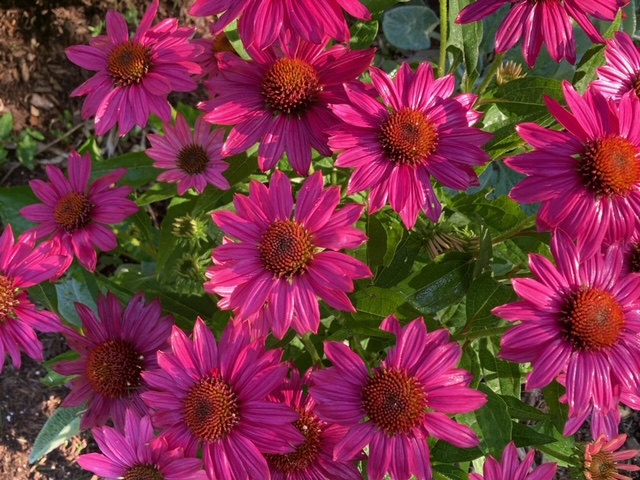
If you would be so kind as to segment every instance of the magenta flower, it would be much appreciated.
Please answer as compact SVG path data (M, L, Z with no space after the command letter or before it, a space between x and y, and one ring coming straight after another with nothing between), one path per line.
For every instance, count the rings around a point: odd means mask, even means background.
M111 230L103 224L118 224L138 211L137 205L126 197L132 192L131 187L114 187L114 183L121 179L126 173L126 169L117 169L90 184L91 168L91 160L88 154L80 155L74 151L70 155L68 165L68 179L64 177L60 169L49 164L45 167L50 184L37 179L30 181L30 185L37 197L44 203L26 206L19 211L27 219L40 224L32 230L39 239L51 236L59 245L60 253L70 257L75 256L84 267L91 271L95 270L97 262L96 246L105 252L117 248L117 238Z
M208 183L222 190L230 188L229 182L221 174L230 166L222 160L221 151L224 138L224 130L218 129L211 131L210 127L200 115L196 121L195 130L192 134L186 119L179 113L176 117L175 127L168 123L164 123L163 127L165 135L151 134L148 137L153 147L144 151L149 157L155 160L154 167L161 169L169 169L158 176L158 181L177 183L178 194L183 195L190 188L194 188L198 193L202 193Z
M364 233L352 226L361 217L363 205L350 204L337 211L341 190L337 187L323 188L323 175L318 171L308 179L300 190L294 212L291 183L284 173L275 170L269 188L256 181L251 181L249 197L234 195L236 214L226 211L213 212L212 219L224 233L235 237L238 241L228 240L211 253L215 265L208 270L205 291L223 296L218 305L225 310L231 309L240 319L263 325L269 325L275 336L282 339L291 324L300 335L310 332L317 332L320 318L317 296L321 297L330 307L345 311L356 311L345 293L354 291L353 280L372 277L372 273L365 264L336 250L357 248L368 239Z
M350 32L344 16L343 9L352 16L362 20L371 20L371 14L360 0L325 0L321 2L314 0L196 0L189 12L193 16L209 16L224 13L214 25L213 33L219 34L232 22L239 17L239 32L245 46L252 46L261 51L278 40L282 32L292 32L309 42L317 44L322 43L326 37L332 38L344 43L350 41Z
M329 146L335 151L344 150L338 156L335 166L356 168L349 181L348 195L370 189L369 209L371 213L378 211L389 201L393 209L399 213L407 228L413 228L420 210L424 211L428 218L437 223L442 208L431 183L431 176L447 187L463 190L479 183L473 167L485 164L490 158L481 148L492 136L471 126L483 115L471 109L477 97L471 94L460 95L454 99L449 98L455 89L455 78L451 75L435 80L431 66L428 62L420 65L414 74L407 63L403 64L394 80L380 69L371 68L372 83L382 99L383 104L361 90L345 86L350 103L333 105L333 111L343 122L330 132Z
M523 36L523 55L528 65L533 69L543 43L554 60L558 63L564 58L573 65L576 60L576 42L572 23L573 19L582 28L593 43L604 43L604 39L587 16L591 16L601 20L612 21L616 18L618 11L629 3L628 0L606 0L602 1L592 0L552 0L540 2L536 0L478 0L463 9L456 19L456 23L465 24L479 21L492 15L505 5L514 4L509 13L497 31L495 47L497 53L505 53L516 45Z
M182 448L170 448L165 437L155 437L150 419L146 416L139 418L132 410L126 410L123 433L111 427L96 428L91 431L102 453L92 453L78 456L77 460L82 468L108 480L124 479L129 480L206 480L207 476L202 467L202 461L197 458L186 457Z
M618 470L631 471L640 471L640 467L637 466L619 462L636 457L640 451L631 449L617 452L625 443L627 435L624 434L613 437L608 441L605 435L599 436L596 441L587 444L584 457L584 475L587 480L632 480L631 477L618 473Z
M594 88L598 90L606 97L612 98L618 102L628 91L640 98L640 49L634 45L633 41L625 32L616 32L614 40L609 40L605 51L606 65L596 70L599 78L591 84Z
M346 435L347 431L344 427L334 424L329 424L319 419L314 411L316 404L314 400L303 392L303 387L309 384L310 376L308 371L303 382L297 369L293 367L291 371L291 377L269 396L270 400L283 403L295 409L301 416L293 425L305 436L305 442L298 446L294 452L286 454L273 455L265 455L270 469L272 480L314 480L323 479L362 480L362 475L353 463L348 461L333 461L333 450L336 444Z
M537 220L539 230L562 229L592 252L599 250L602 244L625 241L639 228L640 196L640 123L636 121L640 116L640 100L634 95L625 95L617 106L612 100L607 101L598 91L590 88L582 98L569 83L562 85L571 114L552 99L546 98L547 108L567 131L547 129L532 123L519 124L516 128L521 137L536 149L532 152L521 154L504 161L509 167L528 176L512 189L510 197L520 203L542 203Z
M201 67L202 73L193 78L200 79L205 77L214 78L219 73L218 62L218 54L222 52L229 52L237 55L237 53L225 33L215 34L213 24L209 24L209 28L213 37L205 38L197 38L191 42L202 47L202 52L193 58Z
M104 425L110 417L117 428L123 428L126 409L132 409L141 416L148 414L148 409L139 395L148 388L140 373L159 369L155 352L167 347L173 321L170 316L162 316L161 306L158 300L145 305L144 295L140 293L133 297L124 311L116 296L110 293L105 297L99 295L97 304L99 320L87 306L76 302L76 309L82 322L84 336L68 326L64 333L70 348L80 354L80 359L60 362L53 367L55 371L63 375L78 375L71 382L71 392L65 399L62 405L66 407L80 406L88 402L88 408L81 421L81 429Z
M15 367L21 368L21 350L36 361L43 361L42 345L34 330L45 332L58 332L63 328L60 320L54 313L44 310L38 310L28 297L25 289L56 277L64 264L64 257L52 253L52 244L45 244L35 247L35 235L23 234L14 245L14 235L11 225L7 225L0 236L0 374L4 367L5 353L10 356Z
M266 396L284 381L288 366L279 362L282 354L280 350L265 351L264 338L250 343L247 329L242 326L228 325L219 343L201 319L197 319L192 341L176 326L171 336L171 352L158 352L159 371L143 373L143 378L151 385L151 390L142 394L144 400L154 411L153 420L155 427L166 428L164 434L171 444L183 447L188 455L195 455L201 447L208 478L235 480L243 480L248 478L269 479L269 468L263 454L285 454L293 451L306 438L291 424L299 419L299 415L290 407L266 400Z
M380 328L397 336L396 346L391 348L381 366L370 371L362 359L342 343L325 342L325 353L334 367L314 372L310 396L317 402L316 413L321 419L348 428L348 434L334 448L334 461L349 460L369 444L368 477L373 480L381 480L388 472L393 480L409 480L412 474L419 480L430 480L432 475L427 438L434 437L462 448L470 448L479 444L478 438L469 427L458 424L446 415L472 412L486 404L486 395L469 387L473 377L469 372L455 368L462 355L461 347L456 342L449 342L449 331L444 329L428 333L421 317L402 327L393 315L384 320Z
M622 263L622 250L616 245L608 249L606 253L584 254L584 248L577 248L565 232L558 229L552 237L551 250L556 262L556 267L546 258L536 254L530 254L529 265L536 278L520 278L512 280L513 287L522 300L495 308L493 314L510 321L520 323L503 336L500 357L518 363L532 362L532 371L527 378L526 389L542 388L558 377L565 385L570 421L565 427L564 435L572 435L583 423L571 420L576 418L584 421L593 408L598 411L598 421L592 427L595 436L605 433L610 434L607 418L612 410L617 409L620 392L626 389L637 395L640 391L640 365L637 360L640 356L640 344L637 340L640 329L640 277L636 275L621 275Z
M317 46L299 40L283 44L280 51L274 47L263 50L249 49L254 61L248 62L233 54L223 53L218 56L220 75L207 83L215 98L201 103L200 107L207 112L205 120L217 125L234 125L222 151L226 155L235 155L248 149L259 141L258 162L262 172L273 168L285 152L293 168L302 176L308 175L312 157L312 147L325 157L333 155L327 144L328 138L325 130L339 121L329 108L328 103L345 102L343 84L354 81L370 65L374 55L374 50L349 51L345 46L335 46L326 52L327 39Z
M500 463L490 455L484 463L483 471L483 475L472 473L468 480L553 480L557 469L557 463L546 463L536 468L530 473L536 451L531 449L527 454L524 460L520 461L517 449L514 443L510 442L504 450Z
M95 130L98 135L104 135L118 122L121 137L125 135L136 125L145 127L152 112L166 122L171 121L171 109L166 96L173 91L185 92L197 89L197 85L190 75L200 73L202 68L192 59L201 52L201 47L189 42L195 30L191 28L178 28L178 19L166 19L153 27L150 27L158 11L159 1L154 0L145 13L134 37L130 39L126 19L116 11L108 11L106 19L107 34L92 39L89 46L79 45L70 47L65 51L70 61L81 67L98 73L73 91L70 96L87 96L82 109L82 118L86 119L95 115Z

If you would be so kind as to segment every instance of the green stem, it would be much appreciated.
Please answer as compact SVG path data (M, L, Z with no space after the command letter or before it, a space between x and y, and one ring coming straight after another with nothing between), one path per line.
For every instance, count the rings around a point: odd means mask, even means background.
M511 238L521 235L533 234L538 233L534 230L529 231L528 229L532 228L535 224L535 216L532 215L524 220L520 223L510 230L502 234L497 236L492 239L492 244L497 245Z
M556 450L550 448L545 445L536 445L536 449L546 454L546 455L565 462L570 465L575 464L575 459L560 453Z
M448 0L440 0L440 47L439 70L439 76L442 77L446 75L446 53L448 38Z
M479 98L485 92L491 83L505 55L504 53L496 55L480 86L478 92Z
M476 339L489 337L500 336L510 330L513 326L506 326L502 327L498 327L494 328L466 334L461 332L462 333L453 337L463 337L466 341L470 341Z
M317 350L313 344L310 338L310 333L300 336L302 342L313 361L318 367L323 368L322 360Z

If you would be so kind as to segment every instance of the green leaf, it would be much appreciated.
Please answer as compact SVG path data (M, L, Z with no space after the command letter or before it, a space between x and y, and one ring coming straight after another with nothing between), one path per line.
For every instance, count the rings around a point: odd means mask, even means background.
M0 119L0 140L7 139L11 134L13 129L14 123L12 114L9 112L3 115Z
M466 293L472 281L473 259L470 255L456 252L446 254L421 269L399 284L396 289L411 305L426 315L431 315L462 299Z
M81 418L79 414L85 407L81 406L79 407L69 408L59 407L47 421L38 435L34 443L29 459L30 464L35 463L48 453L76 435L80 432L80 422Z
M531 427L517 422L513 422L512 427L512 439L517 447L523 447L541 445L552 443L556 441L554 437L543 433L539 433Z
M432 466L434 480L468 480L469 477L467 473L462 470L451 465L439 465L441 464Z
M571 466L562 458L556 457L552 454L558 453L560 457L572 457L575 452L575 439L573 436L565 437L562 434L551 422L545 421L546 422L541 422L532 427L536 432L541 433L554 439L553 447L545 450L545 455L551 457L552 461L556 461L559 466L567 467Z
M551 421L558 431L562 432L568 417L568 405L560 402L560 397L565 394L565 388L556 381L554 380L553 382L543 389L544 397L551 416Z
M487 395L488 402L480 409L474 412L478 426L481 432L482 444L492 456L497 459L501 458L504 449L511 439L512 427L512 422L507 410L507 406L500 396L485 385L481 384L478 389Z
M504 114L529 115L535 110L546 113L547 109L544 100L544 96L549 96L558 100L563 100L562 84L559 80L537 77L526 77L517 79L497 87L495 91L493 101Z
M351 28L351 39L349 47L353 50L357 50L369 48L376 38L379 26L378 21L373 21L369 22L357 21Z
M383 32L386 38L391 44L400 49L407 50L421 50L428 49L431 45L430 35L439 24L439 20L436 14L429 7L416 5L408 5L394 8L385 12L382 24Z
M416 258L422 246L419 236L413 231L408 234L404 235L398 244L393 258L387 267L381 269L374 282L376 286L387 288L392 287L408 277L412 270ZM388 249L385 258L389 251Z
M250 175L256 171L257 167L257 160L255 155L248 155L243 153L224 159L230 165L227 171L223 172L225 177L231 186L246 180ZM223 196L226 192L217 188L209 186L198 199L192 214L195 217L210 212L215 209L217 203Z
M478 69L479 49L482 42L483 34L483 22L476 22L466 25L456 24L455 20L462 9L474 0L449 0L449 35L447 49L456 56L456 54L461 55L465 66L465 73L467 79L465 91L469 91L478 75Z
M437 462L450 464L454 463L471 461L484 455L481 449L477 447L469 448L468 449L456 447L450 444L445 441L439 440L431 450L431 459Z
M20 209L26 206L40 202L35 195L29 186L12 187L0 188L0 218L4 225L11 224L16 236L34 227L35 224L27 220L19 213Z
M93 163L91 179L94 181L118 168L127 168L127 173L118 183L121 185L128 185L134 187L141 187L156 181L157 177L161 171L152 166L154 161L143 152L131 152L103 161L96 161Z
M82 327L82 322L75 308L75 303L81 303L85 305L95 312L97 311L97 306L87 284L78 280L72 276L55 284L57 296L58 310L59 314L67 321L73 325L78 327Z
M81 357L76 351L70 350L44 362L43 365L47 370L47 375L39 380L44 384L50 387L58 387L66 384L74 376L64 376L54 371L52 367L56 364L63 361L73 361L78 359Z
M374 16L382 12L388 8L396 4L400 0L361 0L361 3L365 5Z
M251 60L251 58L247 52L239 35L238 30L238 21L234 20L225 28L224 32L235 50L243 59L247 60Z
M28 135L24 135L18 143L16 152L19 162L24 166L30 170L33 170L35 166L34 160L36 152L37 146L36 142L32 136Z
M145 193L136 199L136 204L142 207L153 203L162 201L177 196L176 185L165 183L157 183Z
M605 63L605 55L604 57L605 46L600 44L596 44L587 51L578 64L573 80L573 84L580 93L584 93L591 82L597 79L596 68L603 66Z
M482 367L487 371L497 373L497 379L487 380L487 383L502 394L509 395L519 396L521 390L519 365L514 363L505 361L496 357L499 351L499 339L495 337L490 338L484 338L479 341L479 356Z
M543 421L548 420L549 416L545 413L534 407L526 404L514 396L510 395L500 395L507 405L510 417L515 419L531 421Z
M376 215L369 215L367 218L367 235L369 239L367 243L367 263L374 272L376 268L380 266L389 266L395 255L398 245L401 241L405 232L404 228L395 216L387 215L383 213Z
M494 307L515 301L517 296L511 287L501 284L491 277L491 273L485 273L475 279L471 285L468 291L466 305L467 326L468 332L475 332L495 327L504 323L492 314L491 311Z

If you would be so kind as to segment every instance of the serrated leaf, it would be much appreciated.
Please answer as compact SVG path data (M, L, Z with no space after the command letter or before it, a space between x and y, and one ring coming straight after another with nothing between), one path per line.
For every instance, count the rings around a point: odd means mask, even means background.
M478 389L487 395L488 402L480 409L474 412L481 434L482 443L488 453L489 453L497 459L501 458L504 449L511 439L512 427L512 422L508 412L506 404L499 395L485 385L481 384Z
M497 379L487 380L495 390L499 390L500 393L506 395L520 395L520 374L519 365L514 363L505 361L497 357L499 350L499 339L495 337L490 338L484 338L479 341L479 356L482 367L489 372L493 372L497 374Z
M3 140L7 138L11 135L13 129L14 123L12 114L9 112L3 115L0 119L0 140Z
M472 280L473 264L473 258L468 255L455 252L446 254L413 274L409 278L398 285L396 289L412 306L426 315L431 315L463 298L467 291Z
M351 40L349 45L352 50L356 50L370 48L377 35L379 26L378 21L374 20L375 21L368 22L358 21L350 28L351 36Z
M386 11L384 15L382 24L383 32L387 40L393 45L398 48L406 50L419 50L428 49L431 45L430 35L439 24L439 20L436 14L429 7L416 5L410 5L399 7Z
M419 237L414 231L403 236L397 247L395 254L387 267L381 269L374 282L376 286L387 288L392 287L408 277L412 270L416 258L421 247L421 242Z
M451 465L443 465L439 464L432 467L434 480L468 480L469 477L467 473L462 470Z
M38 435L34 443L29 459L30 464L35 463L48 453L76 435L80 432L80 422L81 418L79 414L85 407L81 406L79 407L69 408L59 407L47 421Z
M529 115L535 110L542 112L547 112L546 106L544 102L544 97L549 96L558 100L563 100L562 84L559 80L537 77L526 77L511 81L496 88L493 95L493 100L500 110L506 114L514 114L523 116Z
M485 273L475 279L471 285L467 297L466 306L467 326L468 332L474 332L481 331L488 328L492 328L504 323L490 312L494 307L515 301L517 296L511 287L501 284L494 279L490 273Z

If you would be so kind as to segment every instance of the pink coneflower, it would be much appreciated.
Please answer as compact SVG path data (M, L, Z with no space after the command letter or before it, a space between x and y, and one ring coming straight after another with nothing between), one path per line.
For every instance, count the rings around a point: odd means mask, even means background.
M141 418L131 410L126 410L124 428L122 432L110 427L95 428L91 431L102 453L92 453L78 456L77 461L82 468L108 480L207 480L207 474L202 468L202 461L197 458L185 457L183 448L171 448L165 437L155 437L152 425L149 417L145 416Z
M468 371L455 368L462 355L461 347L456 342L449 342L449 332L445 328L428 334L422 317L402 327L394 316L389 316L379 328L397 335L396 346L390 349L381 366L370 371L362 359L342 343L332 342L325 343L325 353L334 367L314 372L310 395L318 404L315 411L322 420L344 426L350 431L334 448L334 460L349 460L369 444L368 477L373 480L381 480L388 472L393 480L408 480L413 474L418 480L432 479L428 438L435 437L462 448L470 448L479 444L478 438L469 427L457 423L446 415L472 412L487 403L485 395L468 387L473 377Z
M626 450L616 453L625 443L627 435L622 434L608 441L605 435L599 436L597 440L591 443L587 444L584 457L584 475L587 480L632 480L631 477L618 473L618 470L631 471L640 471L640 467L618 462L634 458L640 451L638 450Z
M372 273L365 264L336 250L357 248L368 239L364 233L352 226L360 217L365 206L352 204L335 211L340 199L340 187L323 188L323 176L319 171L308 178L299 193L295 213L290 180L281 171L275 171L268 188L256 181L251 181L249 197L234 195L236 214L226 211L215 212L211 217L222 231L239 241L229 240L211 252L215 265L208 270L205 291L223 296L218 304L223 310L231 309L241 320L248 320L255 314L267 323L278 338L284 337L290 325L300 334L317 331L320 318L317 295L337 310L356 311L346 294L354 289L353 280L372 277Z
M219 342L200 318L194 326L193 340L189 340L185 333L175 327L171 336L171 352L158 352L158 360L161 370L142 374L153 390L141 394L143 399L155 412L153 419L155 427L166 427L164 434L170 443L183 447L188 455L195 455L201 447L208 478L231 480L243 480L248 478L269 479L269 468L263 454L283 454L292 452L306 438L291 424L299 419L299 414L286 405L268 401L265 398L285 380L287 365L279 363L282 354L280 350L265 351L264 338L251 342L245 325L236 326L230 323Z
M64 264L64 257L52 253L52 244L45 244L35 247L35 236L31 234L21 235L14 246L14 237L11 225L7 225L0 236L0 374L4 366L5 354L10 356L15 367L21 368L21 350L36 361L43 361L42 345L34 330L45 332L56 332L62 329L61 321L54 313L44 310L38 310L28 297L24 289L28 288L57 276Z
M217 34L222 32L229 24L239 17L239 32L245 46L252 46L260 50L264 49L274 43L280 36L283 31L292 32L309 42L317 44L322 43L326 37L332 38L344 43L350 40L350 32L344 16L343 9L352 16L362 20L371 20L371 14L360 0L324 0L320 2L312 0L196 0L189 12L192 16L209 16L224 13L214 25L213 32Z
M530 473L534 460L535 450L530 450L522 462L519 458L517 449L514 443L510 442L504 450L500 463L494 457L489 456L484 464L483 471L483 475L472 473L468 480L553 480L557 467L557 463L546 463L536 468Z
M98 135L104 135L118 122L121 137L125 135L136 125L145 127L151 112L167 122L171 121L171 108L166 96L173 91L185 92L195 90L197 85L190 75L201 73L201 67L192 59L201 52L201 46L189 43L195 29L189 28L178 28L178 19L166 19L153 27L150 27L157 13L159 1L154 0L145 13L134 37L130 39L126 20L120 13L113 11L107 12L106 23L107 34L92 39L89 46L81 45L69 47L66 51L68 59L81 67L98 73L73 91L70 96L87 96L82 109L82 118L86 119L95 115L95 130Z
M605 50L606 65L596 69L599 79L590 84L596 89L603 93L606 96L618 101L628 92L633 92L636 96L640 97L640 51L634 44L632 39L625 32L616 32L614 39L607 42L607 46Z
M590 88L582 98L569 83L565 81L563 88L568 105L573 113L567 111L551 98L546 98L547 107L566 131L547 129L532 123L519 124L516 128L521 137L534 147L535 151L508 158L505 162L509 167L528 176L512 189L510 197L520 203L542 203L537 220L538 230L562 229L592 252L599 250L603 242L609 244L628 239L640 225L639 217L640 207L640 123L636 121L640 116L640 100L634 95L626 94L617 105L596 90Z
M254 61L249 62L227 52L218 56L220 74L206 84L215 98L201 103L200 107L208 113L204 117L210 122L217 125L234 125L222 151L226 155L234 155L245 151L259 141L258 162L262 172L273 168L285 152L290 163L299 175L307 176L309 172L313 148L323 156L330 157L332 153L327 144L328 138L325 130L339 121L329 108L328 103L345 102L343 84L354 81L370 65L374 55L373 50L351 51L343 46L336 46L326 51L327 39L317 46L298 40L284 43L280 49L272 47L262 51L254 49L249 50Z
M218 54L222 52L229 52L234 54L238 54L224 32L217 35L214 32L213 24L210 24L209 28L213 37L205 38L197 38L191 42L202 47L202 52L193 58L201 67L202 73L193 78L200 79L207 77L214 78L219 73L218 62Z
M162 124L165 135L151 134L148 137L152 147L145 152L149 157L155 160L155 168L170 170L159 174L158 180L177 184L178 195L183 195L189 188L193 188L201 194L209 183L222 190L230 188L229 182L221 174L230 166L222 160L221 151L224 139L224 129L212 129L202 116L198 117L195 124L195 130L193 134L187 122L183 115L177 114L175 127L168 123Z
M572 20L576 21L593 43L604 43L604 39L589 19L588 15L601 20L612 21L616 18L618 11L629 3L628 0L607 0L603 1L589 0L549 0L545 1L531 0L478 0L463 9L456 19L456 23L465 24L479 21L495 13L503 6L512 3L513 7L497 31L495 46L497 53L505 53L516 45L523 36L523 55L528 65L533 68L543 43L554 60L558 63L564 58L573 65L576 60L576 41L573 29Z
M269 399L292 407L300 414L300 418L293 424L305 437L305 442L298 446L293 453L265 456L269 465L272 480L312 480L325 479L360 480L362 475L353 463L348 461L333 461L333 450L336 444L346 435L347 431L344 427L324 422L318 418L314 411L316 404L314 400L303 392L303 387L309 385L310 378L309 371L305 376L304 382L300 377L298 370L293 366L289 379L270 395Z
M565 232L557 230L552 237L551 250L556 262L556 266L543 256L531 253L528 264L536 278L512 279L513 288L523 300L495 308L493 314L510 321L520 323L503 336L500 357L518 363L531 362L533 368L527 379L526 389L542 388L563 373L570 418L585 418L594 406L604 420L609 412L616 409L620 392L625 389L637 394L640 390L639 364L640 348L637 337L640 332L640 277L635 275L621 275L622 251L617 245L610 247L605 254L598 253L585 255L583 248L577 248ZM565 427L565 436L574 433L581 425L574 420ZM597 430L608 427L605 420L593 426L595 436L605 432Z
M139 395L148 388L140 373L158 369L156 354L158 350L167 347L173 321L170 316L162 316L160 302L154 301L147 306L142 292L132 298L124 311L117 297L110 293L105 297L99 295L97 304L99 320L87 306L76 302L76 309L82 322L84 336L68 326L64 332L71 349L81 354L79 360L60 362L52 368L62 375L78 375L71 383L71 393L64 399L63 406L68 407L80 406L88 402L87 410L80 423L83 429L103 425L111 418L118 429L123 427L126 408L134 409L140 415L148 414L148 409Z
M414 74L405 62L393 81L384 71L371 67L372 83L382 99L383 104L361 90L344 86L351 104L333 105L333 111L344 122L330 132L329 146L335 151L343 150L336 162L337 166L355 168L348 187L348 195L371 188L368 210L372 213L381 209L389 199L391 206L401 217L407 228L413 228L421 208L432 221L437 222L442 209L431 183L431 176L447 187L463 190L479 183L473 167L486 163L490 157L480 148L491 138L490 134L471 127L482 115L472 109L477 96L470 94L460 95L454 99L449 98L455 89L455 78L451 75L435 80L431 66L428 62L420 65Z
M61 253L70 257L75 256L84 267L91 271L95 270L97 262L96 246L105 252L117 248L117 236L104 224L118 224L138 211L137 205L126 197L133 191L130 187L114 187L114 183L121 179L126 173L126 169L117 169L90 184L91 160L88 154L80 155L74 151L70 155L68 165L68 179L64 177L60 169L50 165L45 166L50 184L37 179L30 181L30 185L37 197L44 203L27 206L21 209L20 213L27 219L40 224L32 230L39 239L51 236L59 245Z

